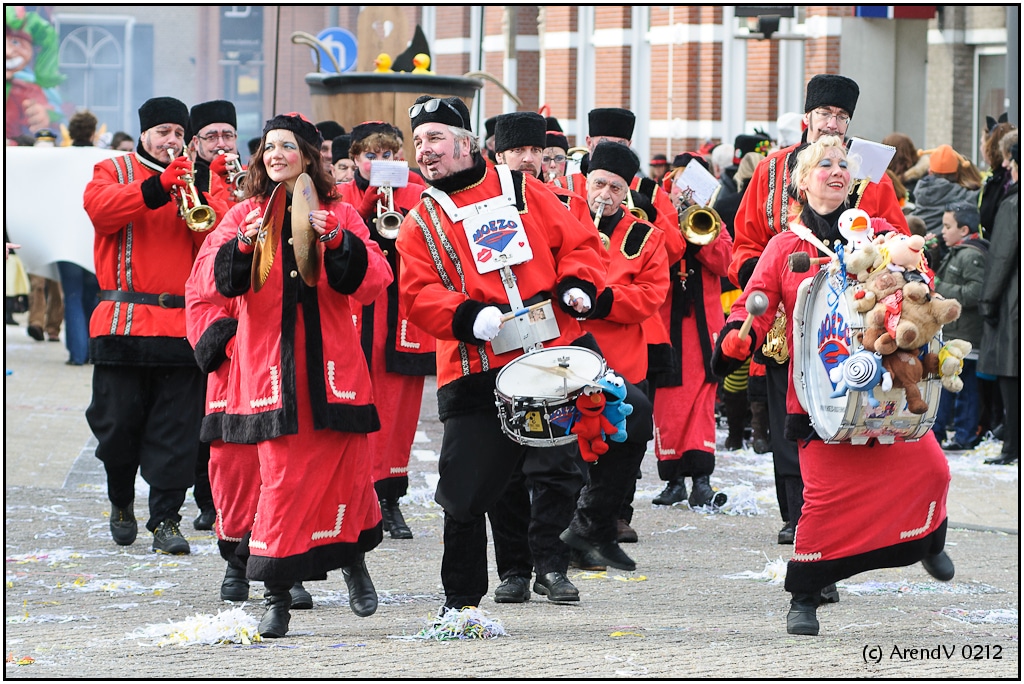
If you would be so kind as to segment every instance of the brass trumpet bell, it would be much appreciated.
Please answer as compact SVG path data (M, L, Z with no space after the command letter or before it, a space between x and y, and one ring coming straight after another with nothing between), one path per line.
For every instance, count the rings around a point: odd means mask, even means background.
M714 208L695 205L691 205L682 212L679 217L680 230L684 238L688 243L696 245L707 245L714 241L722 230L722 221L720 216Z
M194 232L207 232L213 228L217 220L216 212L210 207L201 203L194 181L194 177L191 173L182 177L186 182L186 188L175 188L175 194L179 209L179 215L185 222L188 228ZM169 147L168 151L172 161L176 156L176 151Z
M648 215L645 210L635 205L632 198L633 190L627 190L625 205L630 213L636 218L645 221L649 220Z
M375 221L375 228L379 235L385 239L394 240L398 237L400 227L404 217L394 209L393 187L389 186L383 186L379 189L384 193L387 201L386 205L379 201L377 203L377 215Z

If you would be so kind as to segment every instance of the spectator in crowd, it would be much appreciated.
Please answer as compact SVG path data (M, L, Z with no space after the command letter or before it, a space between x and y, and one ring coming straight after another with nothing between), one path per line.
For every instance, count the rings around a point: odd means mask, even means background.
M28 335L37 341L48 339L52 342L58 342L64 313L63 294L59 282L43 276L30 273L29 278L31 289L29 297ZM35 147L55 147L55 134L47 128L35 133Z
M1000 147L1003 138L1010 136L1011 140L1007 149L1012 145L1012 140L1017 138L1018 130L1006 121L993 125L983 136L981 149L985 163L989 166L991 173L985 178L979 202L982 236L991 241L997 209L1014 181L1004 161L1004 156Z
M64 296L65 342L69 354L68 365L81 366L89 360L89 321L98 301L99 284L96 275L78 264L60 260L57 264ZM71 117L68 127L72 147L92 147L98 122L94 114L86 110L78 112Z
M918 149L911 138L906 134L895 132L883 138L882 143L895 148L895 153L889 164L888 169L902 185L905 190L902 200L906 203L914 203L914 190L918 181L928 173L930 159L928 155L918 155Z
M943 388L933 430L944 450L955 451L973 448L980 439L977 433L979 407L976 380L977 361L982 332L982 319L978 309L978 302L984 280L989 244L978 235L979 217L977 207L969 203L949 205L943 215L942 237L949 251L935 270L935 290L944 297L957 300L962 308L959 319L943 326L943 339L958 339L970 342L973 348L964 361L960 377L963 382L962 391L955 393ZM946 429L952 419L955 433L952 439L946 440Z
M915 207L912 214L923 219L930 234L940 237L942 228L942 217L946 206L961 202L977 204L979 187L970 188L958 182L962 168L968 167L969 162L949 145L945 144L922 154L930 154L928 174L917 183L914 193ZM943 257L947 251L944 244L940 244L940 251Z
M1019 172L1020 152L1019 141L1007 134L1000 145L1013 182L1002 202L996 215L987 271L978 308L985 321L978 371L997 376L1005 409L1002 450L999 456L985 461L990 464L1009 465L1019 460L1020 418L1020 284L1019 280L1020 260Z
M666 155L662 154L655 154L652 158L649 164L650 174L650 178L656 183L660 183L668 171L668 161Z
M122 131L118 131L113 134L110 145L110 149L126 152L132 152L135 148L135 140L128 134Z

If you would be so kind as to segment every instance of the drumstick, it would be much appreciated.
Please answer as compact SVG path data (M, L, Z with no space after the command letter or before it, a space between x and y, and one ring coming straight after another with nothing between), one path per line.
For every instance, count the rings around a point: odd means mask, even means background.
M743 338L747 336L750 330L754 318L765 313L768 306L768 299L764 293L755 290L748 295L745 306L748 313L738 333L739 338Z
M504 314L500 319L502 324L517 317L548 305L552 302L548 299L521 309L517 311Z
M791 223L788 228L802 240L810 242L823 252L827 254L832 258L837 258L837 255L829 248L816 236L807 227L797 223Z
M559 366L542 366L523 361L517 362L521 365L554 374L567 379L573 379L593 387L602 387L600 384L577 375L567 368Z

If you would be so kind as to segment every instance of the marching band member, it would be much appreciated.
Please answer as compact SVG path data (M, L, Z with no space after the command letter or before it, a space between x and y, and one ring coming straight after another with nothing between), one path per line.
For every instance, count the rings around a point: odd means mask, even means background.
M950 478L947 459L930 431L912 446L900 440L888 445L825 444L818 436L797 397L790 374L786 399L786 433L800 448L799 463L804 486L803 509L797 529L794 554L788 564L785 587L792 595L786 630L791 634L817 635L820 627L815 612L821 600L838 601L834 583L870 569L905 566L921 561L927 572L943 582L953 578L954 565L943 550L946 532L946 499ZM787 256L802 251L818 257L818 250L788 230L773 236L762 253L718 340L713 363L716 374L722 378L747 359L775 321L771 314L754 318L750 336L739 337L747 297L755 290L765 293L771 313L782 303L787 321L785 333L790 349L793 341L793 312L799 283L808 276L789 270ZM847 207L846 200L852 182L843 138L823 135L797 154L790 192L803 201L794 204L788 220L798 221L827 243L842 238L837 228L838 217Z
M648 442L653 436L652 406L647 396L647 356L636 351L647 347L644 321L654 315L669 293L668 268L661 233L652 224L634 217L621 205L629 189L629 181L639 170L639 159L626 145L602 141L596 146L590 160L586 185L588 206L598 219L598 230L608 238L608 270L605 287L598 296L584 329L592 333L603 350L609 366L627 382L627 403L633 404L633 411L627 420L627 438L625 442L610 441L608 452L589 466L587 481L580 493L572 522L560 538L591 561L630 571L635 569L635 563L618 545L620 508L632 489Z
M153 551L186 555L191 549L180 531L180 508L193 481L202 415L203 380L185 336L184 289L197 249L207 234L190 230L181 216L173 194L186 187L192 164L182 153L189 109L176 98L158 97L146 101L139 109L141 135L136 152L98 162L84 193L84 207L96 230L94 252L100 299L90 321L90 357L94 364L92 401L85 415L98 444L95 456L104 463L111 509L110 530L116 544L130 546L138 534L133 508L136 476L139 470L150 487L148 530L154 533Z
M564 176L567 163L568 141L556 117L546 117L546 135L545 144L542 155L542 180L549 182L557 178Z
M690 234L685 256L671 279L671 293L658 312L670 333L674 355L672 372L658 376L659 389L654 400L655 434L655 450L660 478L667 483L666 488L652 503L670 505L686 497L684 479L689 476L693 482L688 501L692 508L712 504L715 494L708 479L714 470L716 436L715 405L718 382L710 367L716 334L725 322L721 301L721 278L726 275L731 258L732 239L713 209L696 209L710 214L710 219L718 222L717 233L707 242L707 235ZM679 202L681 216L686 209L678 185L673 185L673 199Z
M409 539L413 536L399 508L399 499L408 492L408 466L422 401L424 376L435 374L434 339L410 322L399 298L400 257L395 245L397 230L392 235L382 223L389 208L386 196L380 189L369 185L373 160L393 161L403 144L392 124L377 121L360 123L351 130L349 153L355 165L354 179L338 186L342 199L355 207L368 227L370 236L380 247L397 277L373 303L357 311L363 350L371 375L382 430L369 434L369 446L375 460L374 484L381 507L384 529L395 539ZM417 204L424 186L411 183L391 190L396 222Z
M321 135L309 120L296 113L275 116L265 124L260 154L253 158L246 183L252 195L230 211L196 260L212 259L214 279L200 278L196 296L211 300L218 294L238 300L238 326L229 356L234 370L221 423L224 441L256 444L262 482L249 540L238 549L246 557L246 577L264 582L267 610L258 627L262 637L284 637L290 621L291 587L298 580L321 577L330 570L342 568L353 613L364 617L376 611L377 599L363 555L381 542L380 514L372 484L372 459L365 434L380 427L365 361L349 352L359 343L352 316L355 307L373 302L392 280L391 268L354 209L340 200L319 152ZM283 183L290 215L291 192L302 173L308 174L322 206L307 217L324 250L321 258L315 244L311 248L320 274L312 288L299 275L291 217L279 228L261 225L274 188ZM266 272L263 247L277 255ZM265 273L265 283L256 291L251 283L261 281Z
M568 526L583 479L575 463L579 453L576 443L537 449L513 471L504 492L489 512L498 575L501 581L493 594L496 603L520 603L530 599L530 578L536 571L534 591L555 602L577 602L580 593L566 575L569 564L569 549L558 536ZM547 135L547 122L540 114L532 112L515 112L496 116L494 128L494 146L497 162L522 173L526 179L540 179L542 171L541 158ZM574 195L580 207L586 207L583 199Z
M353 180L355 172L355 163L349 156L351 141L351 136L346 134L335 137L332 143L333 174L336 184L346 183Z
M785 191L791 184L791 173L799 149L825 135L846 136L859 96L859 86L851 79L840 75L817 74L806 85L803 142L771 153L756 168L737 210L734 228L733 258L729 272L730 279L742 288L749 278L765 246L771 237L786 230L789 222L789 199ZM780 321L770 338L779 342L768 346L755 360L765 363L769 410L770 436L780 509L788 511L788 519L778 535L778 544L791 544L801 509L803 485L801 481L797 446L785 437L785 418L777 408L783 406L789 372L789 351L781 343L780 327L785 323ZM850 206L858 206L871 216L882 217L902 232L909 233L907 223L888 175L860 189L860 204L853 200Z
M510 300L517 299L528 305L549 299L558 331L555 338L542 341L547 346L575 344L594 348L593 338L585 335L576 317L587 316L605 282L597 235L570 215L548 190L507 167L488 165L471 130L469 109L458 97L436 98L424 94L409 108L417 163L429 187L420 203L411 211L402 224L397 245L402 257L399 293L412 321L437 339L438 412L444 426L435 499L444 509L444 551L440 573L446 597L442 611L477 605L488 590L485 514L504 490L512 473L538 457L537 448L518 444L505 435L493 401L497 371L524 354L519 348L496 354L492 343L502 332L502 311L512 311ZM510 232L505 266L491 268L486 238L500 225ZM481 201L492 207L486 218L474 218ZM505 331L505 338L516 330L514 321Z

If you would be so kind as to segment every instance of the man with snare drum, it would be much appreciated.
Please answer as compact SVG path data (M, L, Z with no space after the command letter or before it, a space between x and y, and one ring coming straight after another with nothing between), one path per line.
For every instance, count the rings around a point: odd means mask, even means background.
M485 515L504 490L512 473L538 457L538 448L511 440L495 408L496 378L503 367L523 357L525 350L570 345L584 347L579 353L592 355L596 347L592 337L584 334L576 317L586 317L604 285L605 268L596 231L573 218L547 189L503 165L488 165L470 128L470 113L461 99L420 96L410 110L417 164L429 186L420 203L404 218L396 245L403 258L399 292L411 321L437 339L438 412L444 426L435 499L444 509L444 551L440 573L446 597L442 611L477 605L488 590ZM541 319L554 326L532 324ZM525 308L532 312L509 317Z

